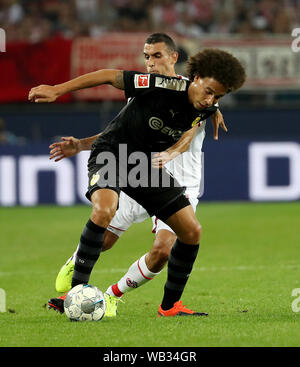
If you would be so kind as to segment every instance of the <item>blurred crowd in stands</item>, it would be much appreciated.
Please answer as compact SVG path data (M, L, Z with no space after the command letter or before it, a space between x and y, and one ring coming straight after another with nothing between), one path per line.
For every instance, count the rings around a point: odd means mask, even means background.
M222 34L238 34L258 36L268 34L290 34L292 29L300 25L300 0L144 0L0 0L0 27L6 31L7 41L20 40L27 40L31 42L36 42L56 36L60 36L72 39L81 36L96 37L106 32L118 31L125 32L153 32L160 31L169 32L188 37L203 37L209 33Z

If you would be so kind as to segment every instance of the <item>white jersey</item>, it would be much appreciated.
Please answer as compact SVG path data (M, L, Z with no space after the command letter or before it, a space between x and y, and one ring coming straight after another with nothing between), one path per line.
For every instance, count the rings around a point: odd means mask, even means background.
M202 148L203 142L205 135L205 129L206 121L203 121L201 125L197 129L196 134L193 139L188 150L171 161L165 165L166 169L177 179L181 186L185 186L190 195L194 196L198 196L199 193L202 174Z

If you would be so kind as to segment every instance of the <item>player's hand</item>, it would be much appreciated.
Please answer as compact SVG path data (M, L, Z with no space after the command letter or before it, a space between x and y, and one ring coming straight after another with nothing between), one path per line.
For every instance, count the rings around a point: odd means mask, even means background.
M52 150L50 150L50 160L54 159L56 163L64 158L68 158L71 157L75 155L81 151L80 140L72 136L69 137L63 137L61 138L62 142L56 142L52 144L48 147Z
M56 87L55 86L45 85L40 85L40 86L32 88L29 93L28 98L29 101L37 103L54 102L59 96L59 94Z
M162 151L164 152L155 153L153 154L152 159L152 167L155 168L161 168L167 163L173 159L174 159L176 154L172 154L167 151Z
M218 131L220 126L226 133L228 130L225 124L222 113L218 110L211 116L212 127L213 125L214 137L213 135L214 140L218 140Z

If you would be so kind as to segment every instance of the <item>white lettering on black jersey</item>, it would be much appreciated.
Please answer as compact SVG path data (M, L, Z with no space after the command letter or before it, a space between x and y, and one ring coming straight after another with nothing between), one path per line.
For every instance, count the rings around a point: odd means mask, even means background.
M163 88L172 90L181 91L186 91L187 81L183 79L179 79L171 78L171 79L164 77L156 76L155 79L155 87Z

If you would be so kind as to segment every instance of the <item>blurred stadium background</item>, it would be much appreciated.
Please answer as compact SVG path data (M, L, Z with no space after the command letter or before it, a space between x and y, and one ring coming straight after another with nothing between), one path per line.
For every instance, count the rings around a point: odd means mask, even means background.
M211 128L209 123L203 149L205 153L205 175L203 200L258 201L296 201L300 199L300 53L297 44L297 31L292 35L293 30L300 27L300 0L109 0L1 0L0 5L0 28L4 29L6 37L5 52L0 53L1 86L0 91L0 205L5 207L18 205L31 206L42 204L69 205L85 203L87 151L72 159L54 163L48 160L49 144L63 136L84 137L98 133L118 112L125 102L123 94L108 86L86 90L62 97L57 103L50 105L30 104L27 100L29 88L42 84L57 84L87 72L102 68L114 68L144 71L142 52L144 41L149 34L155 32L165 32L171 35L179 46L180 58L176 69L178 73L184 74L187 57L205 47L216 47L228 50L241 59L246 67L248 78L246 85L239 93L226 96L220 104L229 132L220 131L219 141L213 141Z

